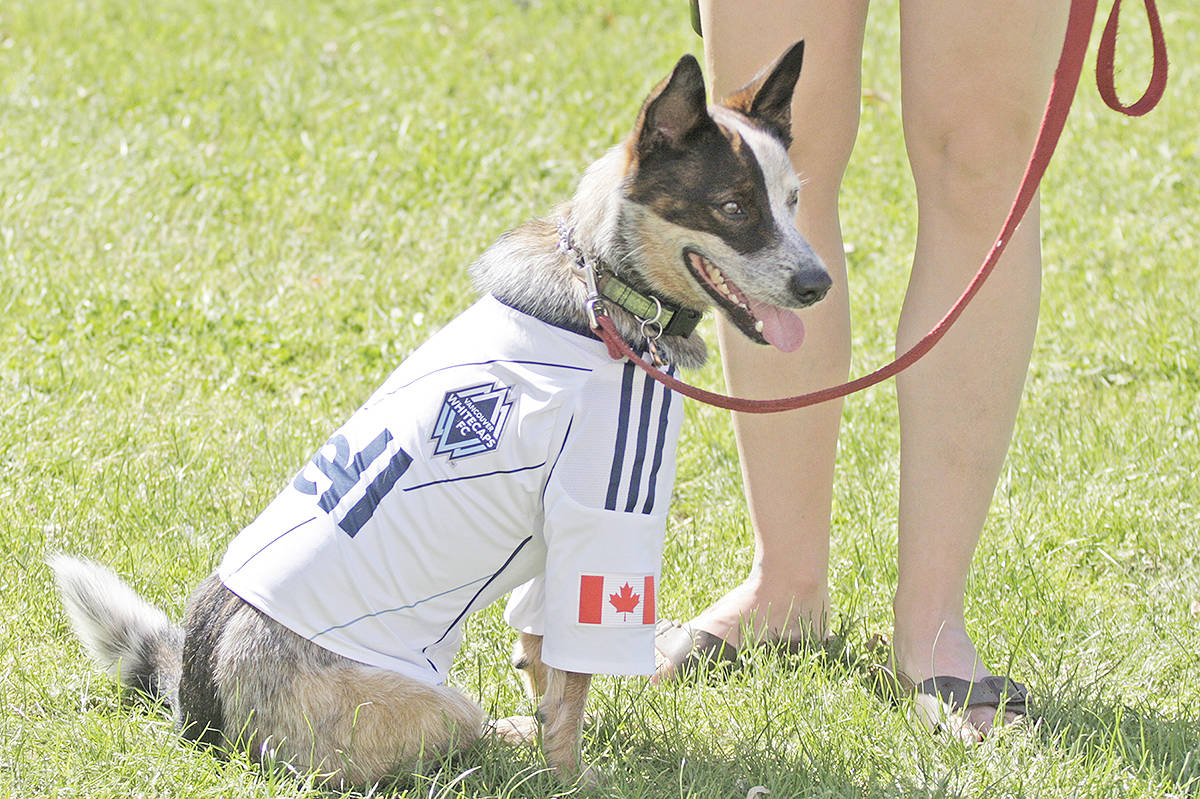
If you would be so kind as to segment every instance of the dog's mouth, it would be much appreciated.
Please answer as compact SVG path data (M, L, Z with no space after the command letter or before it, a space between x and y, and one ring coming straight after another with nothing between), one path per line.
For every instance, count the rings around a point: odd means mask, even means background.
M761 344L769 344L784 352L792 352L800 347L805 337L805 326L798 316L789 309L757 300L749 296L727 277L714 264L699 253L691 249L683 251L685 264L697 281L713 299L714 303L747 338Z

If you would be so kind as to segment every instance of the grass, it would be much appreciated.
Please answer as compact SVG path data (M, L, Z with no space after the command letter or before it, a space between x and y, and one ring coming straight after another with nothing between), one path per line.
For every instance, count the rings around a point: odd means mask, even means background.
M699 51L682 2L615 0L599 6L561 2L379 3L8 0L0 9L0 599L0 795L118 797L320 796L310 778L260 770L238 755L222 760L180 742L158 712L129 704L85 662L52 595L44 555L69 550L108 562L174 615L227 543L403 355L471 301L465 267L498 233L566 197L580 169L625 132L643 95L683 51ZM831 586L846 649L837 656L756 654L734 675L652 689L638 680L598 679L586 752L610 776L601 796L740 797L759 784L776 796L961 797L1162 797L1200 794L1200 364L1197 242L1200 10L1182 2L1163 10L1174 67L1165 104L1146 118L1128 121L1105 110L1086 80L1044 190L1045 285L1042 321L1018 429L969 584L968 617L986 658L1029 682L1042 727L1009 730L978 748L949 745L920 731L865 687L865 641L888 626L894 574L897 437L892 387L875 388L847 402L836 491ZM899 129L896 2L880 2L871 8L862 135L845 186L843 216L851 262L857 374L887 359L913 244L914 211ZM663 613L686 618L741 578L749 564L749 534L727 413L689 406L664 568ZM560 794L535 753L487 746L389 789L411 797L522 797ZM505 655L510 637L494 609L473 620L455 680L498 715L527 709ZM1145 85L1144 22L1125 14L1123 97ZM691 376L708 387L721 385L716 364Z

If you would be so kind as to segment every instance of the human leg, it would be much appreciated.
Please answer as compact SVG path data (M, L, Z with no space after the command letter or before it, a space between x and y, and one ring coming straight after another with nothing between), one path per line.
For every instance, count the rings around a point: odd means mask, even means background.
M808 332L806 346L791 354L756 345L721 323L717 323L728 387L734 394L766 398L794 394L842 381L848 372L850 335L845 263L837 206L838 189L854 143L859 117L861 55L867 0L833 4L763 0L724 2L701 2L706 55L714 99L740 88L786 47L800 39L806 40L805 61L793 100L793 163L804 182L797 222L833 277L834 287L823 301L801 312ZM827 578L833 469L842 403L833 403L769 417L734 414L734 422L755 539L755 563L747 579L694 619L692 625L737 646L742 624L760 636L794 638L824 634L829 606Z
M1040 292L1040 236L1036 201L1013 237L991 278L951 331L928 356L897 379L901 427L899 577L895 599L895 655L898 668L917 682L939 674L978 680L989 673L966 631L963 606L967 575L1011 437L1035 333ZM917 190L919 223L913 271L898 330L897 349L904 351L937 322L966 285L994 241L1019 184L1035 138L1065 28L1066 4L1035 1L962 3L953 0L901 0L902 91L905 137ZM987 734L995 708L978 708L967 713L965 735Z

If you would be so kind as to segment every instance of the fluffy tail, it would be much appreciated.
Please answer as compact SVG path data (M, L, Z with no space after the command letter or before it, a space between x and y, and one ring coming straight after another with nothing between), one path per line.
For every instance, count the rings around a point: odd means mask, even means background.
M63 555L56 555L48 560L74 631L94 660L124 685L174 706L181 670L183 639L183 628L171 623L165 614L139 596L111 570L99 564Z

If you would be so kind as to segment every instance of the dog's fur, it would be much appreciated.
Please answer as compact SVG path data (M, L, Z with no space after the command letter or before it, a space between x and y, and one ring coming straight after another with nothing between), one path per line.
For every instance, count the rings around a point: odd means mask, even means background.
M586 286L579 278L575 257L601 264L641 290L690 310L715 304L752 340L765 340L750 309L771 306L801 307L821 299L831 281L793 222L799 182L788 161L791 98L802 60L802 42L783 55L774 67L722 104L708 108L698 62L686 55L646 100L631 135L588 169L573 200L558 209L556 218L531 222L503 236L470 269L477 286L507 304L549 323L587 333ZM106 567L62 555L50 561L73 626L92 656L127 686L161 699L172 709L184 736L222 746L241 745L262 759L330 773L336 785L368 785L418 761L466 747L485 730L483 710L453 687L431 685L336 655L286 629L229 591L214 573L190 598L182 628L145 602ZM560 671L541 662L541 637L521 633L513 656L536 698L546 760L569 779L582 773L578 742L590 675ZM694 334L661 337L657 347L668 360L684 367L704 362L705 344ZM625 310L609 307L618 329L635 348L646 345L639 321ZM499 721L493 728L508 738L527 737L534 726L529 718Z

